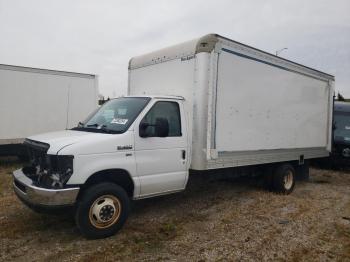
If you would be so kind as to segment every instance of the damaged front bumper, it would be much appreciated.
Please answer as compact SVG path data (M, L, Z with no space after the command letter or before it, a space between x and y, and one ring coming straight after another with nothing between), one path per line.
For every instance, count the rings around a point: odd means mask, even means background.
M33 181L24 174L21 169L20 169L13 172L13 187L15 192L19 199L27 205L32 208L37 206L42 207L58 207L71 206L75 204L80 189L79 187L56 189L50 189L39 187L33 185Z

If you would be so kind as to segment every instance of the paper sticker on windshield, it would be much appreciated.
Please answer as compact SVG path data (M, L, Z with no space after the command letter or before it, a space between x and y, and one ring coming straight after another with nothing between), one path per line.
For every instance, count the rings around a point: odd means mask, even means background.
M345 126L345 129L348 130L350 129L350 126Z
M111 122L112 124L116 124L125 125L128 121L128 119L114 118Z
M344 137L345 142L346 141L350 141L350 137Z

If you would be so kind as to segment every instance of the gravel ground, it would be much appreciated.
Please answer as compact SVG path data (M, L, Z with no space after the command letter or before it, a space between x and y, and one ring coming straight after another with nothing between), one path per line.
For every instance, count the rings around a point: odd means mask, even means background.
M264 191L259 182L252 180L223 181L195 176L190 179L188 189L183 193L134 202L130 218L120 233L107 239L99 240L86 240L81 237L70 216L51 216L34 213L19 202L12 191L10 173L20 165L12 162L0 165L0 261L7 261L108 261L228 261L232 260L253 261L257 260L304 261L350 261L350 172L312 169L310 182L299 182L291 195L283 196Z

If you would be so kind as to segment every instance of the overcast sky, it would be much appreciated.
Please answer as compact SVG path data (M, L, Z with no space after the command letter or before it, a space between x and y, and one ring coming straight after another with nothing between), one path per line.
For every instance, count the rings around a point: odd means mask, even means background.
M278 49L289 47L280 54L283 57L332 74L336 76L336 90L350 98L350 0L307 0L266 0L244 1L222 0L209 1L189 0L135 0L117 1L59 0L55 1L41 0L0 0L0 64L7 64L78 72L98 74L100 94L111 97L126 94L127 86L127 66L130 57L195 38L208 33L217 33L240 42L274 53Z

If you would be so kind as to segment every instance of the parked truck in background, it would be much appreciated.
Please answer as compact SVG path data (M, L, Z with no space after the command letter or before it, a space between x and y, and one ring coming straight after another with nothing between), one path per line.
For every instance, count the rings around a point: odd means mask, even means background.
M90 238L107 237L117 232L123 225L129 214L130 201L178 192L185 190L189 175L195 172L204 173L211 170L216 174L223 173L237 175L261 174L272 191L283 194L292 193L297 175L308 175L308 159L330 155L332 136L332 102L334 83L333 76L273 55L215 34L210 34L203 37L131 59L129 65L128 96L111 100L77 127L69 130L32 136L23 141L31 153L31 165L15 171L13 175L15 192L22 201L33 209L45 210L65 206L74 206L77 226L84 235Z
M334 101L333 124L333 136L332 151L329 158L324 158L317 160L316 164L322 167L341 168L350 166L350 103L348 102Z
M320 168L333 169L337 169L348 168L350 165L350 103L346 101L334 101L333 118L333 122L332 149L329 156L312 160L311 164L315 166Z
M1 121L0 130L0 155L23 155L23 148L21 145L26 137L40 133L68 129L76 126L79 121L83 119L90 113L97 108L98 82L96 75L24 67L0 64L0 117Z

